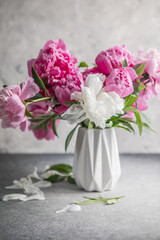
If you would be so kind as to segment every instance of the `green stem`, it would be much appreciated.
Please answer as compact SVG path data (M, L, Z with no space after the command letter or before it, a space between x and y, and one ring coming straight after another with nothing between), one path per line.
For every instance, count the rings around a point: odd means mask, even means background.
M26 106L32 103L43 101L51 100L51 97L43 97L45 98L35 99L37 100L26 101L24 100L23 102Z

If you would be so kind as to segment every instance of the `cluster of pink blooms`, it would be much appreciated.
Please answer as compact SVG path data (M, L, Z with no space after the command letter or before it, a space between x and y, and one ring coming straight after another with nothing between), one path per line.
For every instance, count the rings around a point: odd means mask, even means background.
M105 76L104 86L107 92L116 92L122 99L133 93L134 89L133 83L137 81L138 77L133 67L137 64L146 63L143 75L147 75L146 84L147 88L141 91L136 102L139 111L143 111L147 109L147 100L160 93L160 51L151 49L146 53L140 51L136 60L125 46L116 46L105 51L101 51L95 59L96 66L81 73L78 67L76 58L72 55L71 55L63 41L61 39L57 40L51 40L46 43L36 59L32 59L28 61L28 72L29 76L23 84L5 87L0 92L0 119L2 119L2 128L17 128L19 125L22 131L32 130L36 138L49 140L54 138L55 135L52 130L52 120L48 125L47 133L43 128L38 130L33 130L32 127L35 123L28 121L28 118L26 114L26 106L25 101L33 98L36 94L40 93L43 97L47 97L45 92L39 88L32 77L32 67L33 67L41 79L45 79L45 86L50 97L54 98L54 104L47 101L32 103L27 105L28 111L35 117L41 114L48 114L51 110L58 114L64 113L68 109L69 105L66 104L66 101L71 101L70 95L76 91L81 91L81 83L85 84L86 77L90 74L101 73ZM122 64L123 60L127 62L127 66L123 68ZM55 101L58 105L55 106Z
M28 128L28 120L26 115L25 114L26 108L23 102L23 100L29 99L35 96L39 91L40 90L38 86L34 83L34 79L30 77L28 77L25 82L19 85L11 85L5 88L0 91L0 117L2 120L1 124L3 128L17 128L19 125L22 131L26 131Z
M63 41L60 39L56 41L52 40L48 41L40 51L39 55L38 55L37 59L32 59L28 61L28 73L32 78L32 65L35 70L42 79L46 79L47 83L46 87L51 97L55 96L62 107L57 107L55 110L57 114L61 114L67 110L67 106L65 102L70 100L70 95L75 91L80 91L81 87L82 76L78 68L77 63L77 59L72 55L68 51L66 46Z

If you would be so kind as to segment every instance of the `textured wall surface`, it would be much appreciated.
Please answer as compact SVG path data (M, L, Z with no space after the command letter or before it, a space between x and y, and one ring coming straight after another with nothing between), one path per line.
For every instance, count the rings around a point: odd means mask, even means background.
M69 50L78 58L78 62L84 60L90 64L94 61L94 59L100 50L108 48L115 45L126 44L131 51L137 51L140 46L143 46L146 51L149 48L160 48L160 36L159 32L160 26L160 1L140 0L61 0L0 0L0 88L5 84L15 84L24 81L27 76L27 70L26 63L28 59L36 57L40 49L47 40L61 38L65 41ZM61 123L58 128L59 136L54 142L40 141L36 140L30 132L25 134L18 130L9 129L5 130L0 127L0 152L51 152L64 152L64 144L65 138L73 126L68 125ZM139 138L138 133L134 136L122 130L117 130L117 135L120 152L127 152L160 153L160 107L160 100L154 98L149 103L150 108L146 113L152 122L152 126L158 133L157 135L151 132L144 131L143 136ZM73 152L75 136L70 147L68 152Z

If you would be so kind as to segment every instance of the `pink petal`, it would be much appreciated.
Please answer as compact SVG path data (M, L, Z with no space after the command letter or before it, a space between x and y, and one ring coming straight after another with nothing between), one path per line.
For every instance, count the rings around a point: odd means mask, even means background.
M28 73L29 76L32 77L32 69L33 63L34 63L36 59L31 59L27 61Z
M21 131L25 132L28 131L28 118L26 117L24 122L21 123L20 126Z
M111 72L113 68L111 64L111 63L107 57L106 59L106 56L102 54L104 52L101 52L101 54L99 54L95 60L96 63L98 67L103 73L107 75L111 73L109 72Z
M24 100L31 98L37 94L40 90L37 84L35 82L34 84L34 79L30 77L28 77L25 82L21 84L21 88L22 90L21 95L21 99Z
M128 72L130 76L132 81L134 81L138 76L133 68L129 67L125 67L125 68Z

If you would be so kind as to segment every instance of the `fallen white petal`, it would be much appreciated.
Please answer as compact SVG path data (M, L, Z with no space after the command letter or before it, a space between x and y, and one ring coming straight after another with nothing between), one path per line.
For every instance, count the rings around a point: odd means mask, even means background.
M29 180L26 178L21 178L20 181L16 180L13 181L13 185L4 187L7 189L23 189L24 188L23 184L27 181L27 182L31 182L32 184L32 180L31 179Z
M66 212L72 212L81 211L81 206L80 206L76 204L70 204L72 205L67 205L66 207L61 210L60 210L55 213Z
M13 183L14 185L4 187L7 189L23 189L23 187L22 183L19 182L21 181L14 180Z
M21 194L11 194L3 196L2 200L4 201L15 200L27 201L32 200L45 200L45 197L43 192L41 191L40 191L36 194L32 195L28 197L27 195Z
M29 178L33 178L41 180L39 179L41 179L38 174L37 171L37 167L35 167L33 173L32 173L27 176Z
M36 200L45 200L45 196L43 192L41 191L37 192L37 193L26 198L27 199L22 199L22 201Z
M2 197L3 202L4 201L15 200L27 201L32 200L45 200L45 196L44 193L40 190L40 186L41 188L50 187L52 184L49 182L45 181L40 177L39 176L37 172L37 167L35 167L34 171L25 178L21 178L18 182L18 180L14 180L13 183L13 185L5 187L7 188L5 189L24 189L25 194L29 194L29 196L22 194L16 194L18 193L6 195ZM33 183L31 178L34 178L40 180L40 181Z
M30 194L34 194L40 191L41 190L32 183L26 181L23 186L24 186L25 193Z
M44 168L44 172L45 171L51 167L48 165L47 164Z
M22 194L8 194L10 195L6 195L2 197L3 202L4 201L15 200L20 200L24 201L27 197L26 195Z
M15 180L13 181L14 185L6 187L8 189L24 189L25 191L25 193L29 194L33 194L37 193L40 189L39 188L40 186L43 187L51 186L49 182L45 183L42 183L47 181L40 181L36 183L33 183L31 179L21 178L20 181Z
M34 186L38 187L39 188L46 188L52 186L52 183L48 181L45 181L41 180L43 181L39 181L35 183L34 182Z

